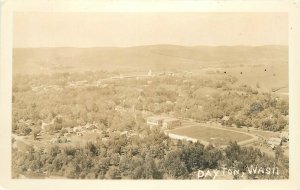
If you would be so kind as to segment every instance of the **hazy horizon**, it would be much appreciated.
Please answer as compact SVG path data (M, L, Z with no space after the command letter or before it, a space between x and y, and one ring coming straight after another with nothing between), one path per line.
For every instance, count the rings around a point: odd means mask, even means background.
M80 48L89 47L125 47L144 46L162 44L171 44L183 46L245 46L288 45L288 15L285 13L177 13L173 12L169 13L73 13L66 12L60 13L39 13L35 12L25 13L14 13L13 28L14 32L13 37L14 47L19 48L56 47L76 47Z

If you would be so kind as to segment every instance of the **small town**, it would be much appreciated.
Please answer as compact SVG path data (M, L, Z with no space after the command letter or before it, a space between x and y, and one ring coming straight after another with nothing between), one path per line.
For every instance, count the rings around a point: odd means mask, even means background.
M18 8L4 13L9 16L8 28L14 32L4 40L13 39L13 43L8 43L4 52L7 68L0 77L8 79L0 85L6 87L5 102L10 105L3 110L11 114L4 122L12 133L3 135L11 140L9 155L3 159L9 160L8 184L15 179L22 179L18 185L27 183L27 179L56 179L50 182L55 184L57 179L71 179L74 186L85 180L87 189L93 184L112 184L112 188L121 181L135 180L136 184L144 180L156 181L153 187L164 189L159 185L167 183L179 188L189 188L180 181L190 181L197 185L198 180L245 180L247 185L255 181L274 188L277 183L284 185L294 178L295 170L290 163L294 161L295 137L294 125L295 113L289 112L297 106L290 99L290 91L294 92L295 84L289 74L294 67L290 67L291 51L290 42L295 42L288 36L297 30L290 23L293 14L286 12L286 7L271 6L268 12L243 12L247 7L220 12L224 2L212 4L217 8L201 12L202 7L192 6L198 2L189 2L193 11L183 7L161 2L167 9L158 6L152 9L146 2L140 12L124 3L110 2L114 6L106 6L106 2L88 2L89 6L73 6L71 1L55 3L46 1L49 6L38 6L42 11L34 11L26 4L28 10L23 12ZM203 181L198 184L214 184ZM287 7L297 6L291 2ZM123 6L130 11L121 11ZM271 7L277 10L285 10L272 12ZM236 187L234 182L228 188ZM264 180L272 180L268 185ZM203 189L204 185L196 188Z
M74 74L62 74L49 84L43 85L32 84L30 88L18 87L14 93L14 112L13 133L13 147L30 154L31 151L42 151L42 154L48 154L55 147L66 149L73 147L83 148L85 144L96 142L109 147L117 139L126 142L147 141L150 136L154 135L152 140L156 140L158 133L165 145L180 148L182 143L200 143L205 147L212 147L217 150L224 151L234 142L239 146L247 148L254 147L261 151L265 156L274 158L280 149L282 155L288 157L289 152L288 143L289 139L288 124L288 118L285 95L275 92L265 93L260 87L255 89L249 86L237 85L237 78L220 72L206 72L208 70L192 72L165 72L156 74L150 70L147 74L136 74L113 76L101 79L94 72L88 80L73 81ZM218 112L209 109L213 106L227 105L226 101L232 102L230 96L245 101L249 101L248 108L243 105L237 110L237 104L229 106L228 111ZM25 93L40 99L54 99L45 107L34 102L38 99L33 98L25 108L23 99L27 96L20 96ZM121 148L117 157L116 153L109 153L118 160L127 155L126 148ZM278 109L275 115L271 112L269 124L265 120L263 115L274 109ZM31 175L49 176L51 172L40 170ZM65 110L66 106L76 103L72 112ZM242 115L250 112L256 120L248 118ZM24 169L23 174L32 173L33 169ZM190 178L197 178L196 171L189 174ZM197 97L197 101L192 104L186 101L192 101L193 96ZM204 73L202 78L196 78L198 72ZM60 99L54 98L62 97L66 101L59 103ZM107 168L120 166L112 163ZM52 171L51 176L61 175ZM164 150L163 157L169 154ZM254 96L258 99L251 103ZM191 95L188 89L194 89ZM79 99L83 96L92 98ZM219 104L216 99L223 100ZM195 115L196 112L205 114ZM214 75L214 82L210 79ZM229 166L222 162L222 166ZM127 176L118 176L123 179ZM262 119L259 119L261 113Z

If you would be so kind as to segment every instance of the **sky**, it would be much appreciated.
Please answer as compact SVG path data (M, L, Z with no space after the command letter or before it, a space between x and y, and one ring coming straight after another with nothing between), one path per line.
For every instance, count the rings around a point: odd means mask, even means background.
M92 13L88 12L84 13L52 12L44 13L32 12L14 12L13 29L13 42L15 48L39 47L122 47L137 46L159 44L169 44L189 46L207 45L212 46L221 46L244 45L254 46L267 45L288 45L288 15L284 13L182 13Z

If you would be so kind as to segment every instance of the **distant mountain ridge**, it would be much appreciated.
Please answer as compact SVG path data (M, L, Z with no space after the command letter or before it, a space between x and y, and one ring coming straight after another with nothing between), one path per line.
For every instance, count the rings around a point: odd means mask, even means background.
M106 70L110 71L143 70L165 70L198 69L204 67L216 67L240 65L262 65L278 64L287 65L288 59L288 47L275 45L259 46L185 46L161 44L159 45L137 46L131 47L101 47L83 48L69 47L39 48L13 48L13 73L33 73L56 72L75 72L89 70Z

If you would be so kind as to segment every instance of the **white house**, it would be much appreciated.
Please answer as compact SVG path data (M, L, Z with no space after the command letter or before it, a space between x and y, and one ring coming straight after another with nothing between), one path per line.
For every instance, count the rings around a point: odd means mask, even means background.
M289 140L289 132L287 131L282 131L280 135L281 139L284 140Z
M69 133L64 133L64 137L70 137L72 135Z
M268 143L271 148L274 148L281 145L282 141L282 139L280 138L275 138L273 137L269 139L267 143Z
M228 121L230 117L229 116L225 116L221 119L224 121Z
M76 135L79 136L83 136L83 133L81 132L77 132Z
M60 143L60 142L59 138L52 138L50 141L50 143L54 143L52 144L56 143Z
M75 127L73 128L73 132L76 132L74 133L82 131L82 127L80 126Z

